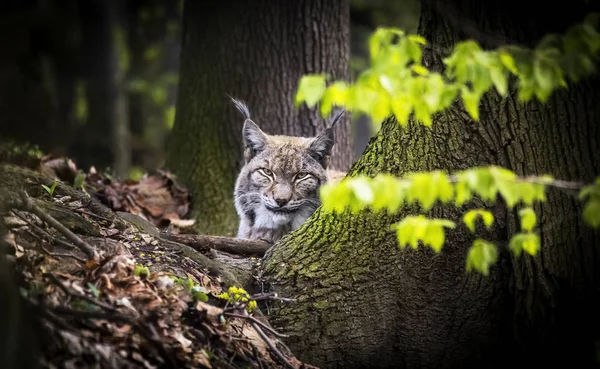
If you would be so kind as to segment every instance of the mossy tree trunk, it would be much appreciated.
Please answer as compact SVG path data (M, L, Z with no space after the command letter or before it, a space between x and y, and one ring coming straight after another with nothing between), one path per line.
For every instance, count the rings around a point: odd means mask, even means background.
M167 167L179 175L192 190L194 211L199 231L209 234L234 235L238 224L233 202L234 182L242 162L241 131L244 119L231 103L227 94L246 101L254 120L269 134L312 135L325 128L326 124L315 109L294 109L293 103L300 76L309 73L328 73L339 79L347 79L349 59L349 10L347 2L340 0L317 0L303 1L247 0L214 2L188 1L184 7L180 77L176 118L167 151ZM333 151L332 166L341 170L347 170L352 159L352 150L347 130L348 120L344 118L336 129L336 144Z
M556 367L583 361L588 365L595 360L594 341L598 334L599 234L586 227L580 218L581 208L574 194L549 190L547 203L535 207L542 224L539 228L543 248L538 256L516 258L507 251L508 239L518 231L518 216L501 205L495 206L496 223L493 230L481 235L499 246L502 255L488 277L464 271L467 252L474 238L464 225L448 232L444 250L438 255L428 248L400 250L390 225L413 213L407 208L392 216L365 211L355 215L332 215L318 211L303 226L274 246L264 258L263 273L271 288L282 296L296 298L298 302L270 304L270 322L292 336L286 341L300 359L324 368L378 368L504 367L516 364ZM553 95L547 103L517 104L516 93L502 100L496 93L485 97L480 107L481 122L473 122L459 104L435 117L431 130L413 123L403 130L395 120L388 120L350 171L350 175L388 172L399 176L411 171L458 170L481 165L501 165L522 175L551 174L556 178L589 182L600 173L599 153L600 131L597 120L600 113L598 80L587 81ZM549 31L563 32L566 25L583 20L584 13L576 1L561 10L545 4L546 12L522 13L522 1L488 2L461 0L446 3L423 0L420 33L431 42L424 57L431 68L441 70L441 59L457 41L470 37L489 45L499 41L530 45ZM431 217L452 219L459 224L466 208L439 207L426 214ZM468 207L484 207L479 202Z

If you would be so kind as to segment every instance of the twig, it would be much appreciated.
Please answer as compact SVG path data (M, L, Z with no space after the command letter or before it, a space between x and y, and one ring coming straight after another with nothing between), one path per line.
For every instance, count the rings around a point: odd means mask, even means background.
M18 217L24 221L30 226L49 237L50 238L60 244L68 248L76 248L75 246L61 239L54 236L47 231L33 223L27 219L18 212L13 209L11 211L14 215Z
M93 213L82 209L80 208L76 208L78 209L73 209L74 211L79 213L84 214L95 217L96 218L107 221L111 223L114 221L110 219ZM67 207L65 206L65 208L69 208Z
M101 319L117 323L128 324L141 336L145 338L159 353L163 358L168 367L172 368L176 368L178 367L172 356L167 351L160 341L156 339L142 326L138 323L134 321L130 317L116 313L112 313L85 311L74 310L61 307L50 307L48 308L56 314L68 316L74 318Z
M263 256L272 245L266 242L261 241L218 236L179 234L171 234L161 233L160 238L188 245L198 251L205 251L208 249L214 249L220 251L236 254L247 255L247 256L254 255Z
M69 296L73 296L87 301L104 309L111 312L116 312L117 310L113 307L109 305L90 297L75 291L72 291L67 288L64 283L57 278L54 274L50 273L45 273L44 276L46 276L64 292Z
M542 181L539 177L533 176L526 177L520 178L519 177L518 182L523 182L536 184L540 184L561 189L580 190L587 185L584 183L553 179L551 182L546 182Z
M266 293L256 294L250 297L250 300L258 301L267 300L274 300L288 302L294 302L297 300L292 298L279 297L277 293L273 292L274 293Z
M81 263L85 263L85 261L77 256L69 253L55 253L51 252L44 247L42 243L38 244L32 244L27 241L23 240L19 240L18 243L24 247L28 249L34 249L39 248L45 254L49 256L57 258L60 257L65 257L72 258ZM43 242L43 237L29 230L29 234L36 238L41 242ZM16 211L12 213L16 215ZM35 226L35 225L30 223L30 225ZM26 223L28 221L25 219ZM23 219L25 218L20 218Z
M289 335L283 334L276 331L272 328L266 325L255 318L249 315L238 314L225 312L223 315L227 316L240 318L248 320L257 324L263 328L264 329L276 336L281 337L289 337Z
M20 208L34 214L53 227L87 255L91 259L97 259L98 256L95 250L88 244L47 213L44 212L32 202L30 198L25 191L20 191L21 199Z
M52 257L66 257L71 258L83 264L85 264L85 260L75 255L67 253L53 253L44 248L41 244L39 246L44 253Z
M259 325L252 321L249 321L249 323L255 330L267 345L270 349L277 357L278 359L284 363L286 367L294 369L296 369L286 358L273 344L262 330Z

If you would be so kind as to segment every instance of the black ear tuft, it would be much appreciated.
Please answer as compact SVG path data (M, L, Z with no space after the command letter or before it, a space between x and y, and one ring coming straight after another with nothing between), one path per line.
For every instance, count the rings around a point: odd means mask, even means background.
M250 113L248 108L246 104L241 100L236 99L228 95L237 109L239 111L242 113L245 119L250 119Z
M334 136L332 128L326 128L314 138L308 148L309 154L313 157L325 168L327 167L327 163L334 143Z

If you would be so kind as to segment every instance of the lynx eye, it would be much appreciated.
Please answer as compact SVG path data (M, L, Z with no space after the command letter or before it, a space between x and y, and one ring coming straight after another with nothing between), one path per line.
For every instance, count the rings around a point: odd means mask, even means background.
M270 170L266 168L261 168L257 170L259 171L258 172L264 176L269 178L273 177L273 172Z
M309 178L312 175L306 172L299 172L295 177L295 181L301 181L301 180Z

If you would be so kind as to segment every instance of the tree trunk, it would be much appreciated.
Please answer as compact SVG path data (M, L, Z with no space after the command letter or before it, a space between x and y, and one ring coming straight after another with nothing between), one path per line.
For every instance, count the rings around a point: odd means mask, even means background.
M493 207L496 217L495 229L479 236L498 244L501 256L488 277L465 272L466 253L474 238L463 225L449 231L443 251L438 256L429 248L399 250L396 234L388 227L413 212L407 208L394 215L364 211L356 215L330 215L318 210L305 224L275 246L265 255L263 270L266 281L279 295L298 299L296 303L272 304L270 322L292 336L286 342L301 360L325 368L384 368L501 367L518 364L556 367L581 360L587 368L595 361L594 338L598 336L599 235L581 223L581 207L574 195L549 190L547 203L534 207L540 220L541 253L537 257L522 256L518 260L507 251L506 242L517 232L518 215L501 205ZM590 182L600 171L598 159L600 132L597 122L600 97L598 80L591 80L554 94L547 103L517 104L516 93L502 100L496 93L486 95L480 107L481 122L472 122L460 103L435 117L431 130L412 123L405 130L394 120L387 121L349 173L372 175L384 172L400 175L413 171L458 170L481 165L501 165L523 175L550 174L557 178ZM570 3L568 11L545 4L546 13L524 13L516 0L501 3L458 0L451 2L422 1L420 33L431 42L424 59L431 69L442 70L442 58L458 40L470 37L488 45L505 42L531 44L549 31L563 32L566 25L583 20L584 13L577 2ZM451 206L434 208L427 216L452 219L459 224L467 206L460 209ZM472 203L467 208L484 207L481 203Z
M85 70L86 94L88 105L88 112L85 124L80 128L79 139L73 143L72 151L79 165L84 168L94 165L102 171L107 166L112 166L118 176L125 175L130 164L130 148L129 137L130 133L127 115L127 96L123 88L123 72L119 65L120 57L116 37L116 28L121 25L122 11L119 7L119 2L114 1L79 1L82 21L82 27Z
M262 0L258 1L185 2L180 77L176 119L167 152L167 166L181 177L192 190L195 215L200 232L218 235L234 235L238 222L233 203L234 182L242 162L242 148L241 131L244 119L233 106L227 94L246 101L254 119L267 133L310 136L325 128L326 122L320 118L316 109L294 109L293 103L300 76L309 73L328 73L338 79L347 79L349 58L349 37L348 4L342 0L285 1ZM333 150L332 166L346 171L352 159L351 143L347 132L348 120L344 119L336 127L336 143Z

